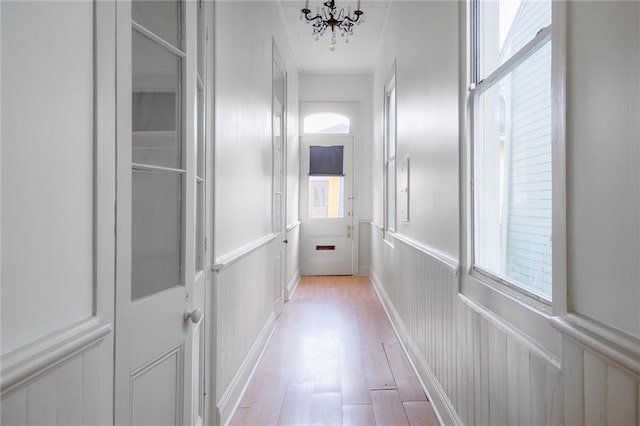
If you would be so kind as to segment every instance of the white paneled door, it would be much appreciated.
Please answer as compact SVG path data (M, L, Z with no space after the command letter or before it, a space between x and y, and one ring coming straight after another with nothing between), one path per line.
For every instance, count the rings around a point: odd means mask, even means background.
M203 373L201 366L202 331L204 274L203 231L204 163L203 95L204 89L198 65L198 2L167 1L117 1L117 87L118 177L117 224L116 344L115 423L122 425L185 425L200 422L199 394L204 387L196 383Z
M301 249L302 274L307 275L353 275L353 200L352 196L353 166L352 162L353 136L321 135L301 137L300 168L301 172L300 185Z
M285 170L286 158L286 147L285 143L286 133L285 119L286 115L286 85L287 79L284 62L274 41L272 47L272 158L273 164L272 189L273 195L272 204L272 225L273 233L277 234L274 261L274 314L278 317L281 313L284 300L284 294L286 270L285 258L286 232L286 174Z

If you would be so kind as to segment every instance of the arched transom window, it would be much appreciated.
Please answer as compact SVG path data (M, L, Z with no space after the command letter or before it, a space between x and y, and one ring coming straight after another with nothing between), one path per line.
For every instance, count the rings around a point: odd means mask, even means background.
M303 130L305 134L350 134L350 121L348 117L333 113L315 113L317 114L312 114L305 117L303 125Z

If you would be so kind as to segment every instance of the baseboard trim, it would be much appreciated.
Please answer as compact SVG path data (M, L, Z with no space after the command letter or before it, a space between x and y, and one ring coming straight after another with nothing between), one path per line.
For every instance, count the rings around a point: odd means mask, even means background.
M275 328L275 316L272 312L265 325L233 378L221 397L216 404L218 412L219 424L227 426L233 417L244 394L250 381L251 380L269 342Z
M59 332L38 340L33 343L2 356L0 361L2 366L0 370L0 393L4 394L26 383L47 372L69 359L84 351L99 344L112 330L112 324L96 317L92 317Z
M441 425L464 425L456 411L446 392L415 344L410 338L405 326L397 311L393 305L376 273L372 269L370 276L374 289L397 336L404 351L407 356L412 367L415 371Z
M300 270L296 270L296 271L293 275L289 281L287 285L287 292L286 301L289 301L293 295L299 283L301 277L300 272Z

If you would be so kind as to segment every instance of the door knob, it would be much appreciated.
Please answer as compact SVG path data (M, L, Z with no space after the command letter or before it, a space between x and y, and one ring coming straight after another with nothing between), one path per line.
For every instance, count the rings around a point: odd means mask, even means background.
M184 310L183 318L186 323L190 319L192 323L196 324L197 323L202 319L203 315L202 311L199 309L190 310L188 308Z

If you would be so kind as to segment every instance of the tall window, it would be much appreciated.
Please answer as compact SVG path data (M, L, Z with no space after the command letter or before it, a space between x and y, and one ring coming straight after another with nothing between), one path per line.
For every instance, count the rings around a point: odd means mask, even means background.
M396 95L395 74L393 74L385 88L384 113L385 118L384 153L384 187L385 231L390 231L395 232L396 228Z
M551 0L505 0L486 2L479 0L471 0L472 30L472 76L473 156L472 165L474 269L492 278L547 300L551 300L552 280L552 238L551 45Z

